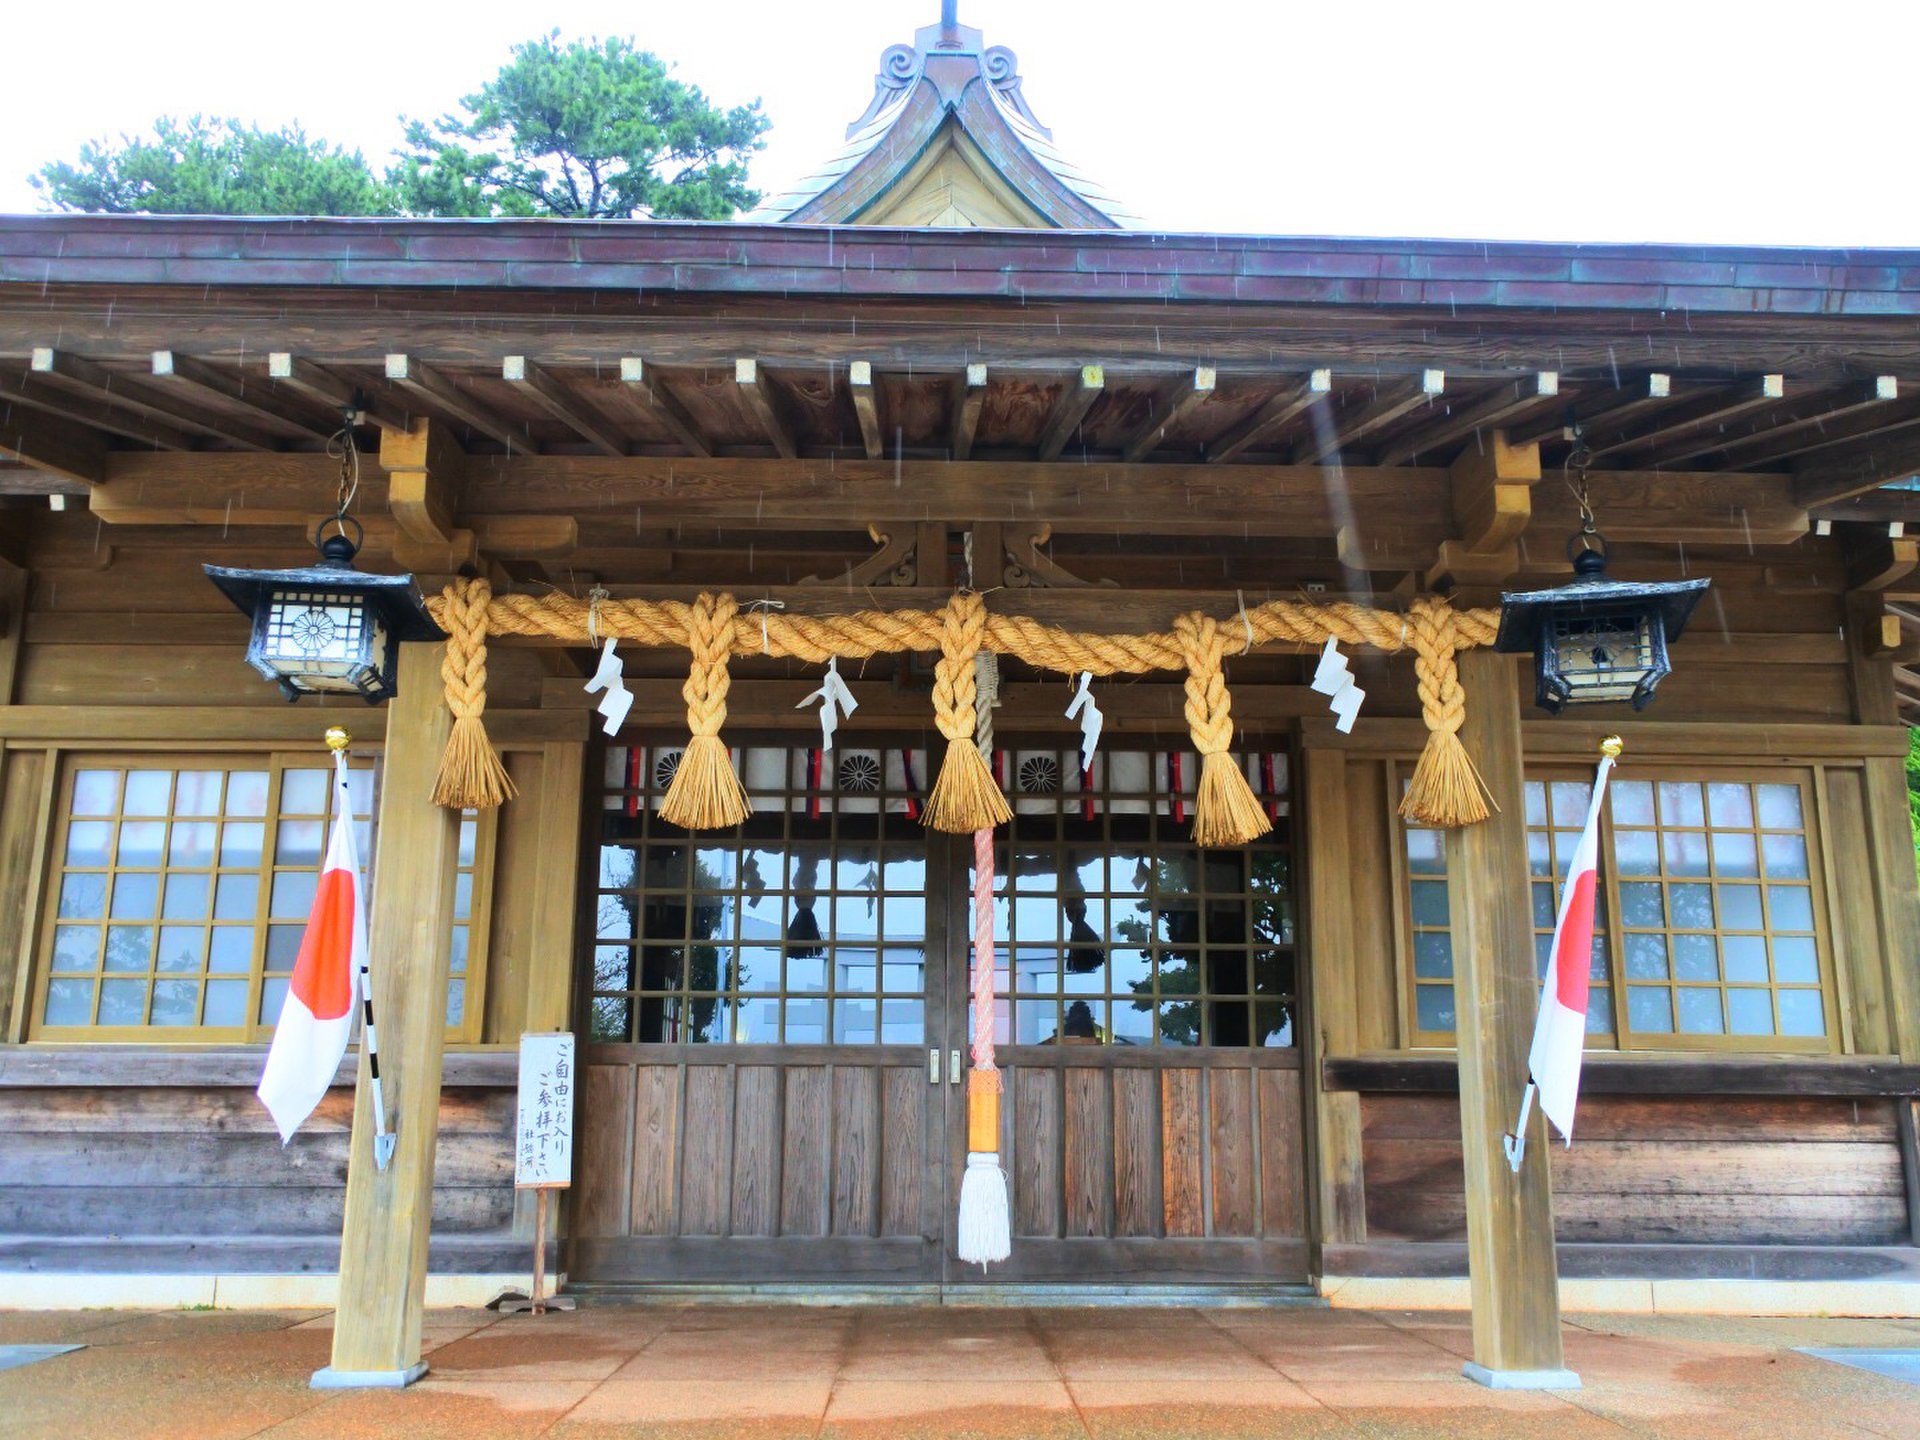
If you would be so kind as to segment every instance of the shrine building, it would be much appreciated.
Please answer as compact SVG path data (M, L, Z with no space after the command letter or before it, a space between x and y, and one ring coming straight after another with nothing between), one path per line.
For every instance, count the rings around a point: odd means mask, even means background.
M883 53L871 101L817 173L733 223L0 216L0 1263L14 1304L335 1304L337 1370L401 1374L419 1361L422 1304L474 1303L526 1278L534 1205L513 1183L516 1047L526 1031L577 1036L573 1175L547 1262L576 1297L726 1295L1473 1305L1477 1359L1494 1370L1557 1370L1556 1307L1920 1313L1920 896L1904 766L1920 674L1920 252L1205 235L1149 228L1058 150L1012 54L949 16ZM324 730L349 730L393 1163L377 1170L356 1062L286 1148L253 1093L299 947L333 810ZM203 568L303 568L342 502L362 573L413 576L436 628L391 632L361 679L391 700L324 691L292 704L245 661L253 624ZM926 823L942 771L972 748L1009 816L993 828L998 1147L1011 1195L1011 1255L984 1269L957 1258L955 1206L967 1162L972 838ZM1517 1175L1504 1160L1563 877L1607 734L1625 743L1603 810L1579 1131L1570 1149L1539 1127ZM1557 653L1575 702L1548 714L1534 654L1493 648L1502 595L1564 587L1595 542L1615 583L1710 581L1666 657L1587 640ZM703 829L667 798L683 763L747 803ZM1365 698L1349 729L1310 684L1331 635ZM609 735L587 686L612 636L633 706ZM826 747L816 707L828 656L855 702ZM1073 702L1084 669L1104 726L1089 761ZM1629 681L1587 704L1595 651ZM312 647L340 639L315 600Z

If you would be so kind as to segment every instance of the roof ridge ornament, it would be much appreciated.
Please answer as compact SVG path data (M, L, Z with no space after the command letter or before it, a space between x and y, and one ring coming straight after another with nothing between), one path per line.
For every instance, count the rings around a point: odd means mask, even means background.
M1025 99L1016 53L1008 46L985 47L981 30L957 24L956 3L943 3L941 23L916 30L914 43L889 46L881 55L873 95L864 112L846 128L847 139L854 138L886 110L901 102L923 77L933 79L944 104L950 109L958 105L962 94L975 78L983 79L995 93L1000 103L1049 141L1053 132L1039 122ZM974 66L945 67L928 77L929 61L961 61L973 59Z

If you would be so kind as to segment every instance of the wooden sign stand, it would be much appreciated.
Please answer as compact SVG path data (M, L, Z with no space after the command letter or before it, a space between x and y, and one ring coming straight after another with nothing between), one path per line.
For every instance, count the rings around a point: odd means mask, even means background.
M574 1036L565 1032L523 1034L521 1038L515 1148L516 1190L536 1192L531 1294L506 1296L497 1305L501 1314L524 1313L539 1315L551 1310L572 1311L577 1307L574 1298L545 1295L545 1253L550 1193L568 1188L571 1180L572 1130L574 1103Z
M577 1307L576 1299L568 1296L546 1296L544 1261L549 1194L568 1187L556 1184L525 1187L534 1191L536 1198L531 1294L526 1297L513 1296L502 1300L499 1306L499 1314L525 1313L539 1315L550 1311L574 1311Z

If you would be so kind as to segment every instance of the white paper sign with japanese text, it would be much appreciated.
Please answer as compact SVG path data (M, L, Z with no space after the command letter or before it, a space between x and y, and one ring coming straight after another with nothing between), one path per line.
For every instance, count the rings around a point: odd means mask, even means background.
M571 1184L572 1132L575 1103L575 1037L569 1032L523 1034L520 1041L517 1108L515 1181L517 1187L564 1187Z

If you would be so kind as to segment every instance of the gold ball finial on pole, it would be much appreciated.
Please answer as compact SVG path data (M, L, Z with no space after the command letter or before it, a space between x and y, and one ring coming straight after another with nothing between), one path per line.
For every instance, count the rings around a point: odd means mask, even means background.
M330 750L337 753L346 750L351 742L351 734L342 726L331 726L325 732L324 736L325 742Z
M1599 744L1599 751L1601 755L1609 759L1617 760L1624 751L1624 743L1621 736L1617 734L1611 734L1604 737Z

